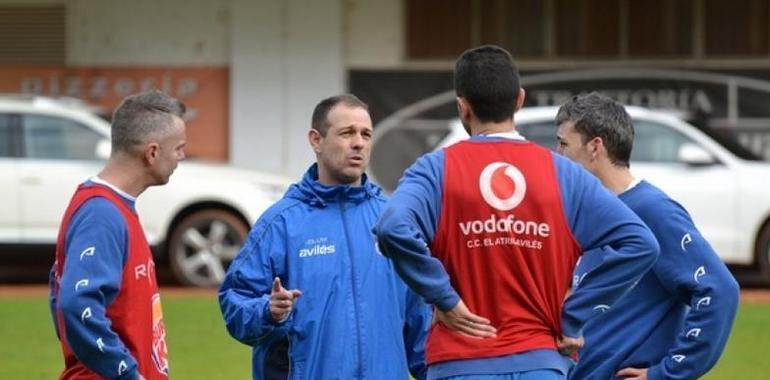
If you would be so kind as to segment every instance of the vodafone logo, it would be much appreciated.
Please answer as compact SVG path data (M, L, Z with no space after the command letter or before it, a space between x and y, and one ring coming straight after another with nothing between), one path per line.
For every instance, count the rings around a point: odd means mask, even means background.
M512 209L519 205L525 196L526 192L526 181L522 173L514 166L505 162L495 162L488 165L483 169L479 178L479 186L483 199L492 207L498 210L507 211Z

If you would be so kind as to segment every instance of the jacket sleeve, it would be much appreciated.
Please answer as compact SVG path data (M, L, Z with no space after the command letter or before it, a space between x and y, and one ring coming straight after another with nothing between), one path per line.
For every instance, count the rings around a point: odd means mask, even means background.
M429 247L437 228L442 193L443 167L444 158L443 151L423 155L406 171L397 188L390 198L374 230L381 252L386 256L392 258L397 272L407 285L430 304L435 305L445 311L452 309L460 300L459 295L451 286L449 277L440 261L432 256Z
M407 361L410 373L416 380L424 380L427 375L427 367L425 357L425 344L432 317L430 309L419 296L409 289L406 289L406 304L405 313L404 340L407 357Z
M111 322L107 315L107 309L119 295L126 255L127 229L120 211L108 199L94 198L85 203L72 218L66 237L64 268L59 283L59 294L52 296L53 307L63 324L63 331L57 331L59 338L67 344L80 362L92 371L107 379L138 379L138 364L118 335L111 327Z
M228 331L232 337L241 342L251 346L272 344L275 340L286 336L293 319L293 313L285 320L277 323L273 320L269 310L269 303L273 279L277 276L286 284L286 275L285 268L282 264L285 256L285 228L280 218L271 218L270 220L260 219L250 232L247 240L231 265L219 290L219 298L220 308Z
M670 379L699 378L715 365L726 344L736 315L739 298L739 287L734 278L707 241L703 238L684 209L673 201L669 199L665 205L654 205L645 209L650 211L649 217L642 216L658 237L661 247L661 254L653 269L655 273L673 296L690 306L682 330L677 336L675 342L661 362L650 367L648 371L648 379Z
M659 252L659 247L655 238L645 224L615 195L606 190L596 178L582 168L561 156L554 154L554 161L558 175L566 218L575 238L584 252L592 250L602 257L597 266L582 277L571 295L565 302L562 314L562 329L564 335L574 337L582 336L582 329L586 321L604 311L636 284L641 277L651 268Z

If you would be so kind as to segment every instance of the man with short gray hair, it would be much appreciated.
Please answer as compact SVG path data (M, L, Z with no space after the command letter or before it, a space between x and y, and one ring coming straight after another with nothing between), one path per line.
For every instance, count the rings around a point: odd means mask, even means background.
M112 151L106 164L99 174L87 180L78 187L63 217L56 246L56 260L51 271L50 284L50 306L63 353L65 367L59 379L155 379L164 380L168 378L168 358L165 340L165 329L152 255L135 210L136 198L149 187L166 184L178 163L185 158L185 104L159 91L148 91L125 98L113 115L112 132Z

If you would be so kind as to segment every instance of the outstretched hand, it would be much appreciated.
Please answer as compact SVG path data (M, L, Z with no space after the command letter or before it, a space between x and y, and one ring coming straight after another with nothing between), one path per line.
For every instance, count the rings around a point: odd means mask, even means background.
M275 277L272 286L270 300L270 312L272 317L275 322L282 322L288 317L292 310L295 300L301 296L302 292L298 289L288 290L283 287L279 277Z
M469 337L478 339L483 338L496 337L496 328L492 326L489 320L472 313L467 307L461 299L455 307L448 311L442 311L436 308L434 314L434 318L442 323L451 330L456 331L461 334Z

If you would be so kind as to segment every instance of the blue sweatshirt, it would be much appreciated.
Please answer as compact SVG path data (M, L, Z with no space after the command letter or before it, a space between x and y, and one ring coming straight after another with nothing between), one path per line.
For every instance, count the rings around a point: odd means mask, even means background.
M634 213L601 185L596 178L579 166L559 155L552 154L564 211L571 231L583 250L600 249L604 257L601 269L585 276L584 285L565 302L562 321L563 335L574 337L581 336L584 323L606 305L610 305L623 294L649 269L658 253L658 246L652 234ZM423 155L406 171L375 229L383 254L394 258L396 269L405 282L428 302L443 310L451 310L459 301L460 297L451 285L451 281L440 261L431 255L429 245L436 233L441 205L444 169L444 150ZM491 358L443 362L429 366L429 378L434 378L475 373L509 373L541 368L550 368L564 372L568 369L555 351L550 354L539 351L512 355L502 358ZM474 136L469 141L481 144L499 137Z
M117 207L107 199L96 197L85 202L73 216L66 234L65 263L60 285L59 300L53 292L48 296L52 317L56 319L56 304L62 310L66 337L57 332L61 340L65 340L79 360L92 371L107 379L138 379L137 363L119 337L111 327L111 323L106 314L107 307L112 304L120 292L123 269L127 259L128 232L126 222ZM130 208L134 208L135 198L112 188ZM123 375L116 378L116 369L121 362L128 364ZM81 314L87 308L91 312L87 323L83 323ZM54 289L53 269L49 286ZM87 286L82 286L85 278ZM91 185L90 180L84 184Z
M739 289L736 281L705 239L701 235L686 211L659 189L644 180L618 196L654 231L662 251L651 271L646 274L632 291L601 316L588 322L584 330L585 345L580 354L580 359L570 378L577 379L614 379L617 371L627 367L648 368L648 379L695 379L707 372L716 362L724 348L735 317L739 298ZM578 290L584 285L580 280L602 260L591 252L585 254L576 269L574 282Z
M262 379L269 373L282 372L276 366L286 359L286 354L276 355L288 338L288 371L291 379L390 379L407 378L409 373L421 380L425 375L424 344L430 319L430 310L396 275L391 261L378 252L371 230L385 202L379 187L364 178L361 187L352 187L347 185L325 186L318 182L317 166L313 165L298 184L292 185L283 198L264 213L254 226L236 259L231 265L219 293L220 305L228 331L235 339L253 347L253 379ZM271 317L269 306L272 281L277 275L286 289L299 289L304 293L298 298L288 319L277 323Z

